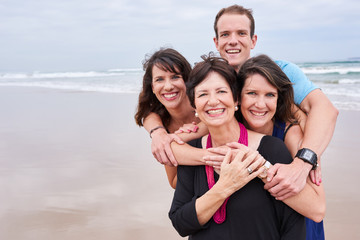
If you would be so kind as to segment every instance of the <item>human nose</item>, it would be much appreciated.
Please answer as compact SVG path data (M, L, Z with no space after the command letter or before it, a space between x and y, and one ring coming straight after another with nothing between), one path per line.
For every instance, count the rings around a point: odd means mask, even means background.
M230 38L229 44L234 45L236 45L238 41L236 34L232 34L231 33Z
M164 88L167 92L168 91L172 90L174 86L173 85L170 80L166 80L165 83Z
M210 94L208 102L209 107L210 106L216 106L219 102L219 101L215 95L214 94Z
M258 108L264 108L266 105L264 97L260 97L262 96L258 97L255 103L255 106Z

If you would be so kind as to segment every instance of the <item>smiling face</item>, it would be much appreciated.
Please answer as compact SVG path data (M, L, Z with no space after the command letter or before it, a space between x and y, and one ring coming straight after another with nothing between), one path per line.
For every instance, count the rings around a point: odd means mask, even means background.
M268 82L266 78L259 74L255 73L255 74L249 76L245 81L244 86L241 92L241 97L240 106L241 112L249 128L250 129L260 133L267 134L271 135L273 126L273 118L276 112L278 96L278 92L276 88Z
M164 105L166 109L175 109L180 106L180 105L186 97L186 87L183 79L181 74L175 73L168 71L162 70L164 69L157 67L159 66L154 65L152 71L152 88L153 92L159 101Z
M246 15L236 14L223 14L219 19L217 23L218 34L218 38L214 38L215 45L221 56L227 60L228 60L229 64L234 67L237 72L243 63L250 57L250 50L254 48L256 44L257 39L257 35L250 36L250 19Z
M209 127L220 126L230 122L230 121L234 119L234 109L237 104L234 100L230 87L226 80L220 74L216 72L210 72L204 80L194 88L194 101L196 109L198 116L203 123Z

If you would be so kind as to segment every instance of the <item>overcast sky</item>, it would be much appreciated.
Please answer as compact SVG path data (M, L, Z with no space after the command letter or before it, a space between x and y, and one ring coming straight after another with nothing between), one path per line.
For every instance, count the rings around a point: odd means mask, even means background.
M258 37L258 42L253 54L265 53L275 59L283 59L295 62L344 60L354 57L360 57L360 0L248 0L244 1L194 0L153 0L149 1L131 0L0 0L0 72L65 71L77 71L104 70L116 68L141 68L141 63L146 53L151 53L163 46L172 47L178 50L192 63L199 60L200 55L216 50L213 43L213 23L215 15L221 8L237 3L253 9Z

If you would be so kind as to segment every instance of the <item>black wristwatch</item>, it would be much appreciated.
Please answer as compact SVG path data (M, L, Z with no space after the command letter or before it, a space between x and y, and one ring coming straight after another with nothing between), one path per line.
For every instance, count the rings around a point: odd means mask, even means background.
M312 169L313 170L317 168L317 154L311 150L307 148L301 148L297 153L295 157L297 157L310 164L313 166Z

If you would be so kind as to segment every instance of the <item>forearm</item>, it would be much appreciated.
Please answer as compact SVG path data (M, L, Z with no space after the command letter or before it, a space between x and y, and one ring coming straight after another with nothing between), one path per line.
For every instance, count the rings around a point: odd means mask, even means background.
M318 186L314 184L308 179L306 184L303 190L295 196L285 199L284 202L286 204L302 215L316 222L320 222L324 218L326 209L325 195L324 190L322 185Z
M150 113L144 120L143 125L145 129L149 132L153 129L158 126L163 126L162 120L161 119L159 115L155 113Z
M205 160L202 158L206 155L214 155L205 149L197 148L191 146L187 144L180 145L175 142L171 142L171 148L176 160L177 161L179 165L190 165L194 166L199 165L205 165Z
M176 188L177 180L177 167L169 166L165 165L165 170L167 175L168 181L171 187L174 189Z
M308 95L300 106L308 115L304 131L304 137L302 142L299 148L308 148L312 150L320 157L328 145L332 137L335 127L338 114L338 111L322 92L318 88Z
M322 185L318 186L312 183L308 178L304 188L297 194L291 197L286 198L283 202L290 207L300 214L317 222L320 222L323 218L325 214L326 204L325 199L325 195L324 190ZM265 183L267 183L266 178L261 180Z
M226 199L228 197L232 194L231 190L218 184L215 184L211 189L202 196L196 200L195 206L198 220L201 226L207 223L212 217L218 209L219 209Z

